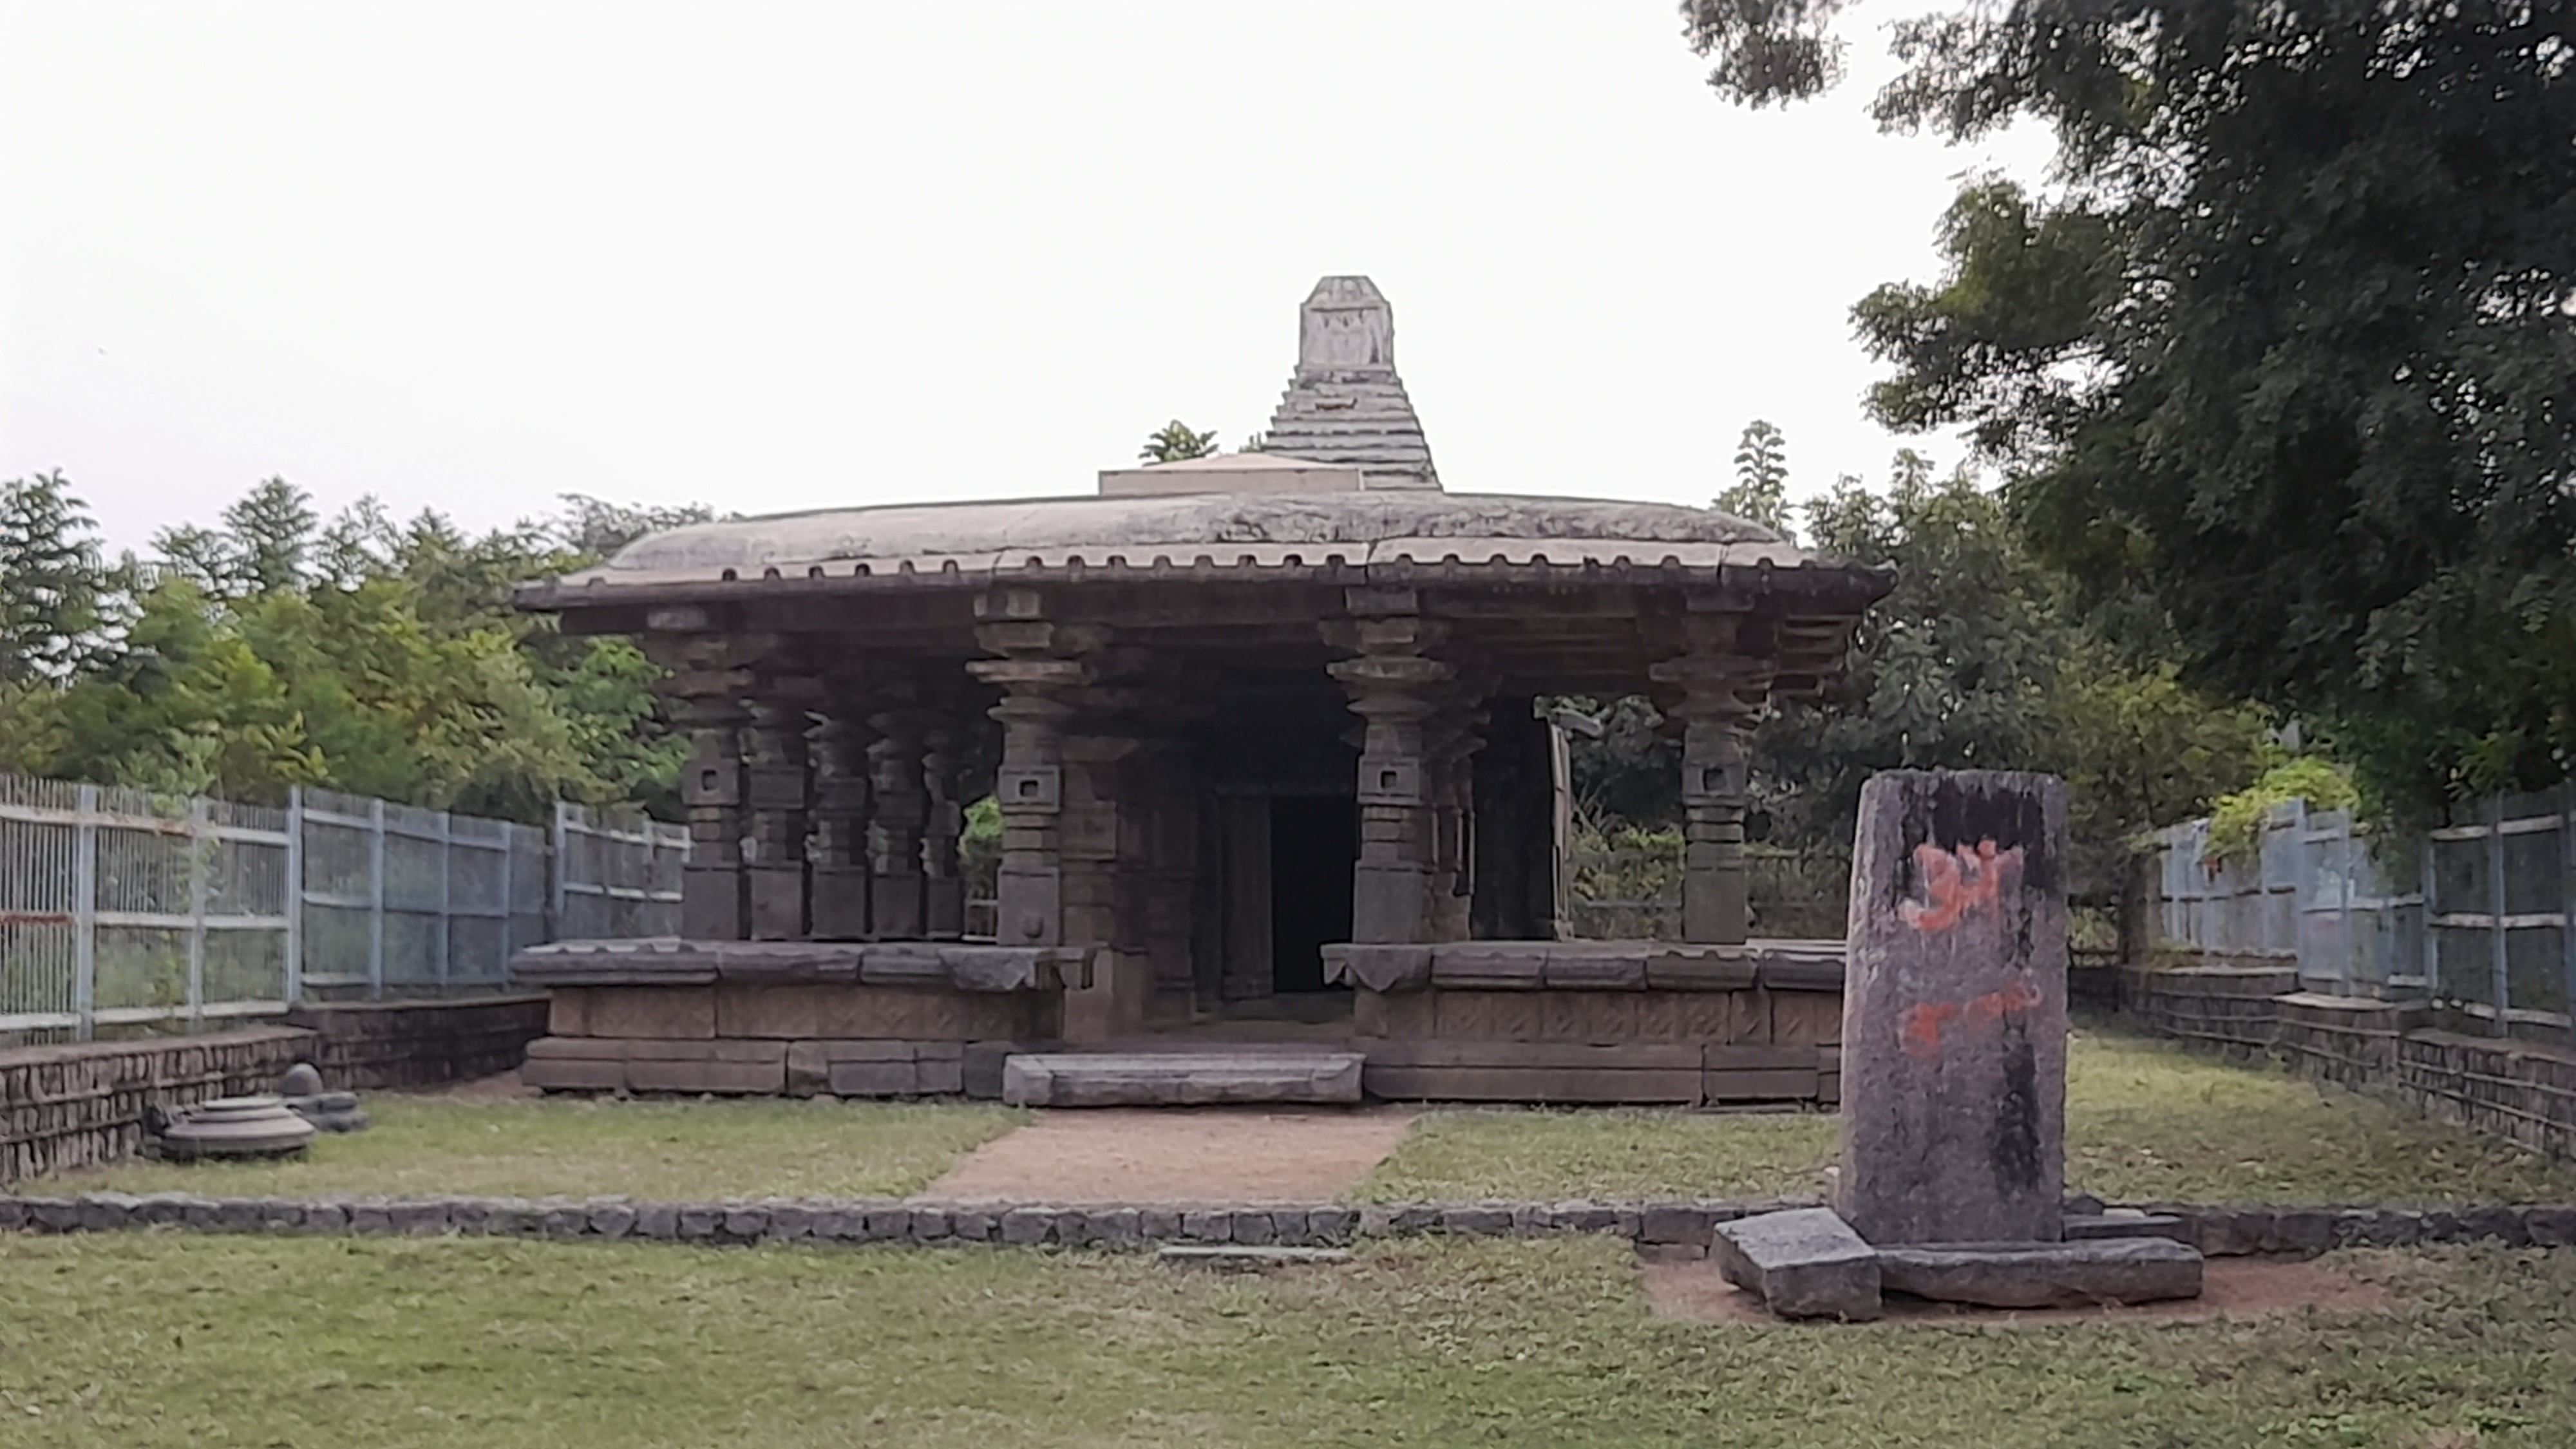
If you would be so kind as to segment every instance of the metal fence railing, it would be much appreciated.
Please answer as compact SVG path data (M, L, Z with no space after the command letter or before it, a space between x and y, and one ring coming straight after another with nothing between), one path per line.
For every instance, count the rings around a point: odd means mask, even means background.
M553 836L552 914L558 936L575 939L678 935L681 874L690 850L687 827L653 821L638 811L595 811L568 804L557 806Z
M2265 821L2254 860L2221 860L2211 857L2206 820L2160 831L2158 923L2166 941L2213 954L2294 963L2303 989L2352 996L2425 997L2505 1033L2518 1024L2567 1032L2576 995L2576 822L2576 784L2542 794L2507 795L2460 807L2404 848L2376 840L2341 811L2310 812L2297 803L2275 807Z
M606 818L577 806L558 806L552 830L314 790L295 791L281 809L0 775L0 1035L89 1038L99 1027L175 1023L193 1029L209 1020L279 1012L310 994L385 996L505 986L514 951L552 938L676 935L687 831L635 815Z
M1580 835L1562 859L1568 932L1577 939L1628 940L1678 940L1681 933L1682 842L1678 831L1659 834L1635 834L1615 840ZM1747 890L1754 936L1785 939L1839 939L1844 934L1849 863L1838 858L1753 846L1745 851Z

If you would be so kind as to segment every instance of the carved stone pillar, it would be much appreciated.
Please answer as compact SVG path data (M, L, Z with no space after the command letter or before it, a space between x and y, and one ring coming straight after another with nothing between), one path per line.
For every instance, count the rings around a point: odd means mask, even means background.
M996 887L996 941L1005 946L1065 945L1062 881L1061 820L1064 801L1063 728L1072 711L1061 696L1087 682L1090 670L1078 659L1067 657L1076 641L1040 616L1042 602L1032 591L1008 590L978 602L978 643L1005 658L972 661L967 669L975 679L1002 690L1002 699L988 711L1004 730L995 791L1004 831Z
M1426 655L1443 637L1442 626L1411 613L1411 595L1353 589L1354 618L1346 630L1327 628L1327 638L1354 649L1358 656L1329 666L1365 724L1356 791L1361 817L1360 853L1354 874L1354 940L1365 944L1407 944L1434 939L1428 892L1435 867L1435 811L1427 770L1424 722L1436 710L1438 689L1453 675L1450 666Z
M1665 689L1666 713L1681 724L1685 826L1682 936L1691 943L1741 943L1749 936L1749 909L1744 852L1744 823L1748 778L1746 745L1750 724L1762 709L1770 677L1768 665L1738 652L1732 619L1720 616L1690 618L1685 653L1652 666L1651 677Z
M1103 1040L1131 1033L1143 1026L1150 989L1150 970L1143 951L1141 875L1136 868L1140 813L1131 797L1129 761L1139 748L1137 739L1103 729L1110 722L1092 719L1062 740L1063 808L1060 842L1063 943L1091 949L1091 983L1067 995L1065 1029L1069 1040Z
M860 940L870 935L870 866L868 834L871 796L867 750L873 737L861 718L862 706L847 696L828 700L808 745L814 780L810 858L812 934L822 940Z
M693 940L742 940L750 937L748 894L742 870L745 786L741 731L749 715L731 694L706 694L677 699L672 710L674 721L691 739L691 755L683 771L680 794L689 819L692 849L683 873L682 935Z
M1132 772L1146 786L1143 802L1145 842L1141 857L1143 938L1155 998L1179 1003L1189 1001L1194 991L1193 905L1197 887L1197 861L1201 828L1196 797L1196 763L1190 746L1181 739L1150 740Z
M869 829L871 937L888 940L922 940L927 924L926 895L922 848L929 807L923 772L925 716L914 705L908 684L891 684L879 691L867 723L877 736L869 745L872 810Z
M810 726L806 701L797 696L810 694L810 681L770 681L751 710L745 741L748 827L742 837L750 938L758 940L804 940L810 928L806 855L810 797L806 732Z
M1482 733L1487 720L1482 701L1489 684L1482 680L1454 681L1445 705L1425 724L1425 744L1428 786L1433 810L1435 853L1427 903L1435 940L1466 940L1471 933L1472 898L1475 878L1473 760L1486 743Z
M958 798L956 779L965 734L953 711L952 691L941 691L923 734L923 770L926 805L923 849L924 889L924 933L933 940L956 940L964 935L965 883L960 875L958 849L964 826L963 804Z

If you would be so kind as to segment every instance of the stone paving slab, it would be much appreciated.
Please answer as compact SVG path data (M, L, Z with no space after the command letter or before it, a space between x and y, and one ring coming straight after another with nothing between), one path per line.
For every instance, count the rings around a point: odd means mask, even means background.
M2018 1308L2145 1303L2197 1297L2202 1290L2204 1258L2198 1250L2166 1239L2149 1237L2052 1243L1933 1244L1894 1246L1878 1250L1878 1273L1885 1290L1930 1300L1999 1308Z
M1012 1055L1003 1065L1003 1100L1010 1105L1038 1107L1128 1107L1269 1104L1356 1105L1361 1101L1364 1055L1348 1052L1301 1050L1239 1050L1222 1053L1057 1053Z
M1717 1225L1810 1204L1716 1200L1352 1204L1313 1201L1235 1204L1008 1202L932 1199L779 1199L678 1203L616 1198L403 1197L224 1198L178 1193L0 1194L0 1234L147 1229L255 1233L500 1236L741 1244L754 1242L901 1243L1011 1242L1028 1246L1127 1248L1172 1242L1338 1245L1361 1239L1409 1236L1526 1237L1593 1232L1625 1239L1666 1257L1702 1253ZM2212 1256L2308 1256L2340 1246L2384 1247L2480 1241L2546 1248L2576 1248L2576 1204L2410 1209L2166 1204ZM1007 1237L1002 1224L1016 1212L1018 1227Z
M1879 1255L1831 1209L1810 1208L1756 1215L1716 1225L1709 1250L1730 1282L1760 1294L1773 1313L1790 1318L1829 1318L1847 1322L1875 1321L1882 1311Z

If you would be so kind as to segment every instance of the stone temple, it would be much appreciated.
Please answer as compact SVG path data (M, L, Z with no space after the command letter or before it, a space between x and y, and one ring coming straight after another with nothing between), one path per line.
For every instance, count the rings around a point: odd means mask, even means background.
M1841 945L1749 940L1743 845L1746 730L1771 700L1813 692L1840 667L1861 613L1891 586L1885 573L1812 557L1760 525L1691 506L1446 491L1395 364L1392 309L1367 278L1332 277L1302 307L1297 365L1260 452L1100 473L1096 495L856 508L701 524L640 539L602 567L522 587L517 600L579 634L631 634L667 669L671 715L693 744L682 786L693 834L680 939L556 943L521 955L522 979L553 988L553 1033L531 1049L527 1079L549 1089L872 1095L1019 1091L1024 1100L1405 1099L1680 1102L1834 1100L1839 1066ZM1565 695L1650 695L1680 741L1687 834L1681 941L1565 941L1558 908L1566 815L1566 747L1542 702ZM964 807L990 796L1002 821L991 903L970 909L960 845Z

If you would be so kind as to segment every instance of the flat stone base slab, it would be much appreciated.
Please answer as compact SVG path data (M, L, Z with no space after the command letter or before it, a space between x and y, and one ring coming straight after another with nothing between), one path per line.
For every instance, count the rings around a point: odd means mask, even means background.
M1235 1051L1220 1053L1059 1053L1014 1055L1004 1062L1002 1097L1007 1104L1036 1107L1104 1107L1275 1104L1358 1104L1362 1099L1363 1055L1345 1052Z
M1162 1246L1157 1253L1158 1262L1168 1266L1201 1268L1239 1272L1255 1272L1284 1267L1344 1264L1352 1260L1349 1251L1339 1249L1289 1246L1177 1245Z
M1709 1250L1729 1282L1761 1295L1772 1312L1790 1318L1833 1318L1849 1322L1876 1320L1882 1312L1879 1255L1832 1210L1815 1208L1761 1214L1715 1225Z
M2142 1303L2198 1297L2202 1290L2204 1262L2200 1251L2166 1239L2153 1237L2069 1242L1906 1245L1878 1250L1878 1270L1884 1291L1937 1301L2003 1308L2021 1308Z
M2085 1214L2068 1214L2063 1221L2063 1237L2070 1241L2139 1238L2162 1238L2187 1244L2194 1243L2193 1228L2177 1215L2129 1209L2110 1209L2101 1212Z

